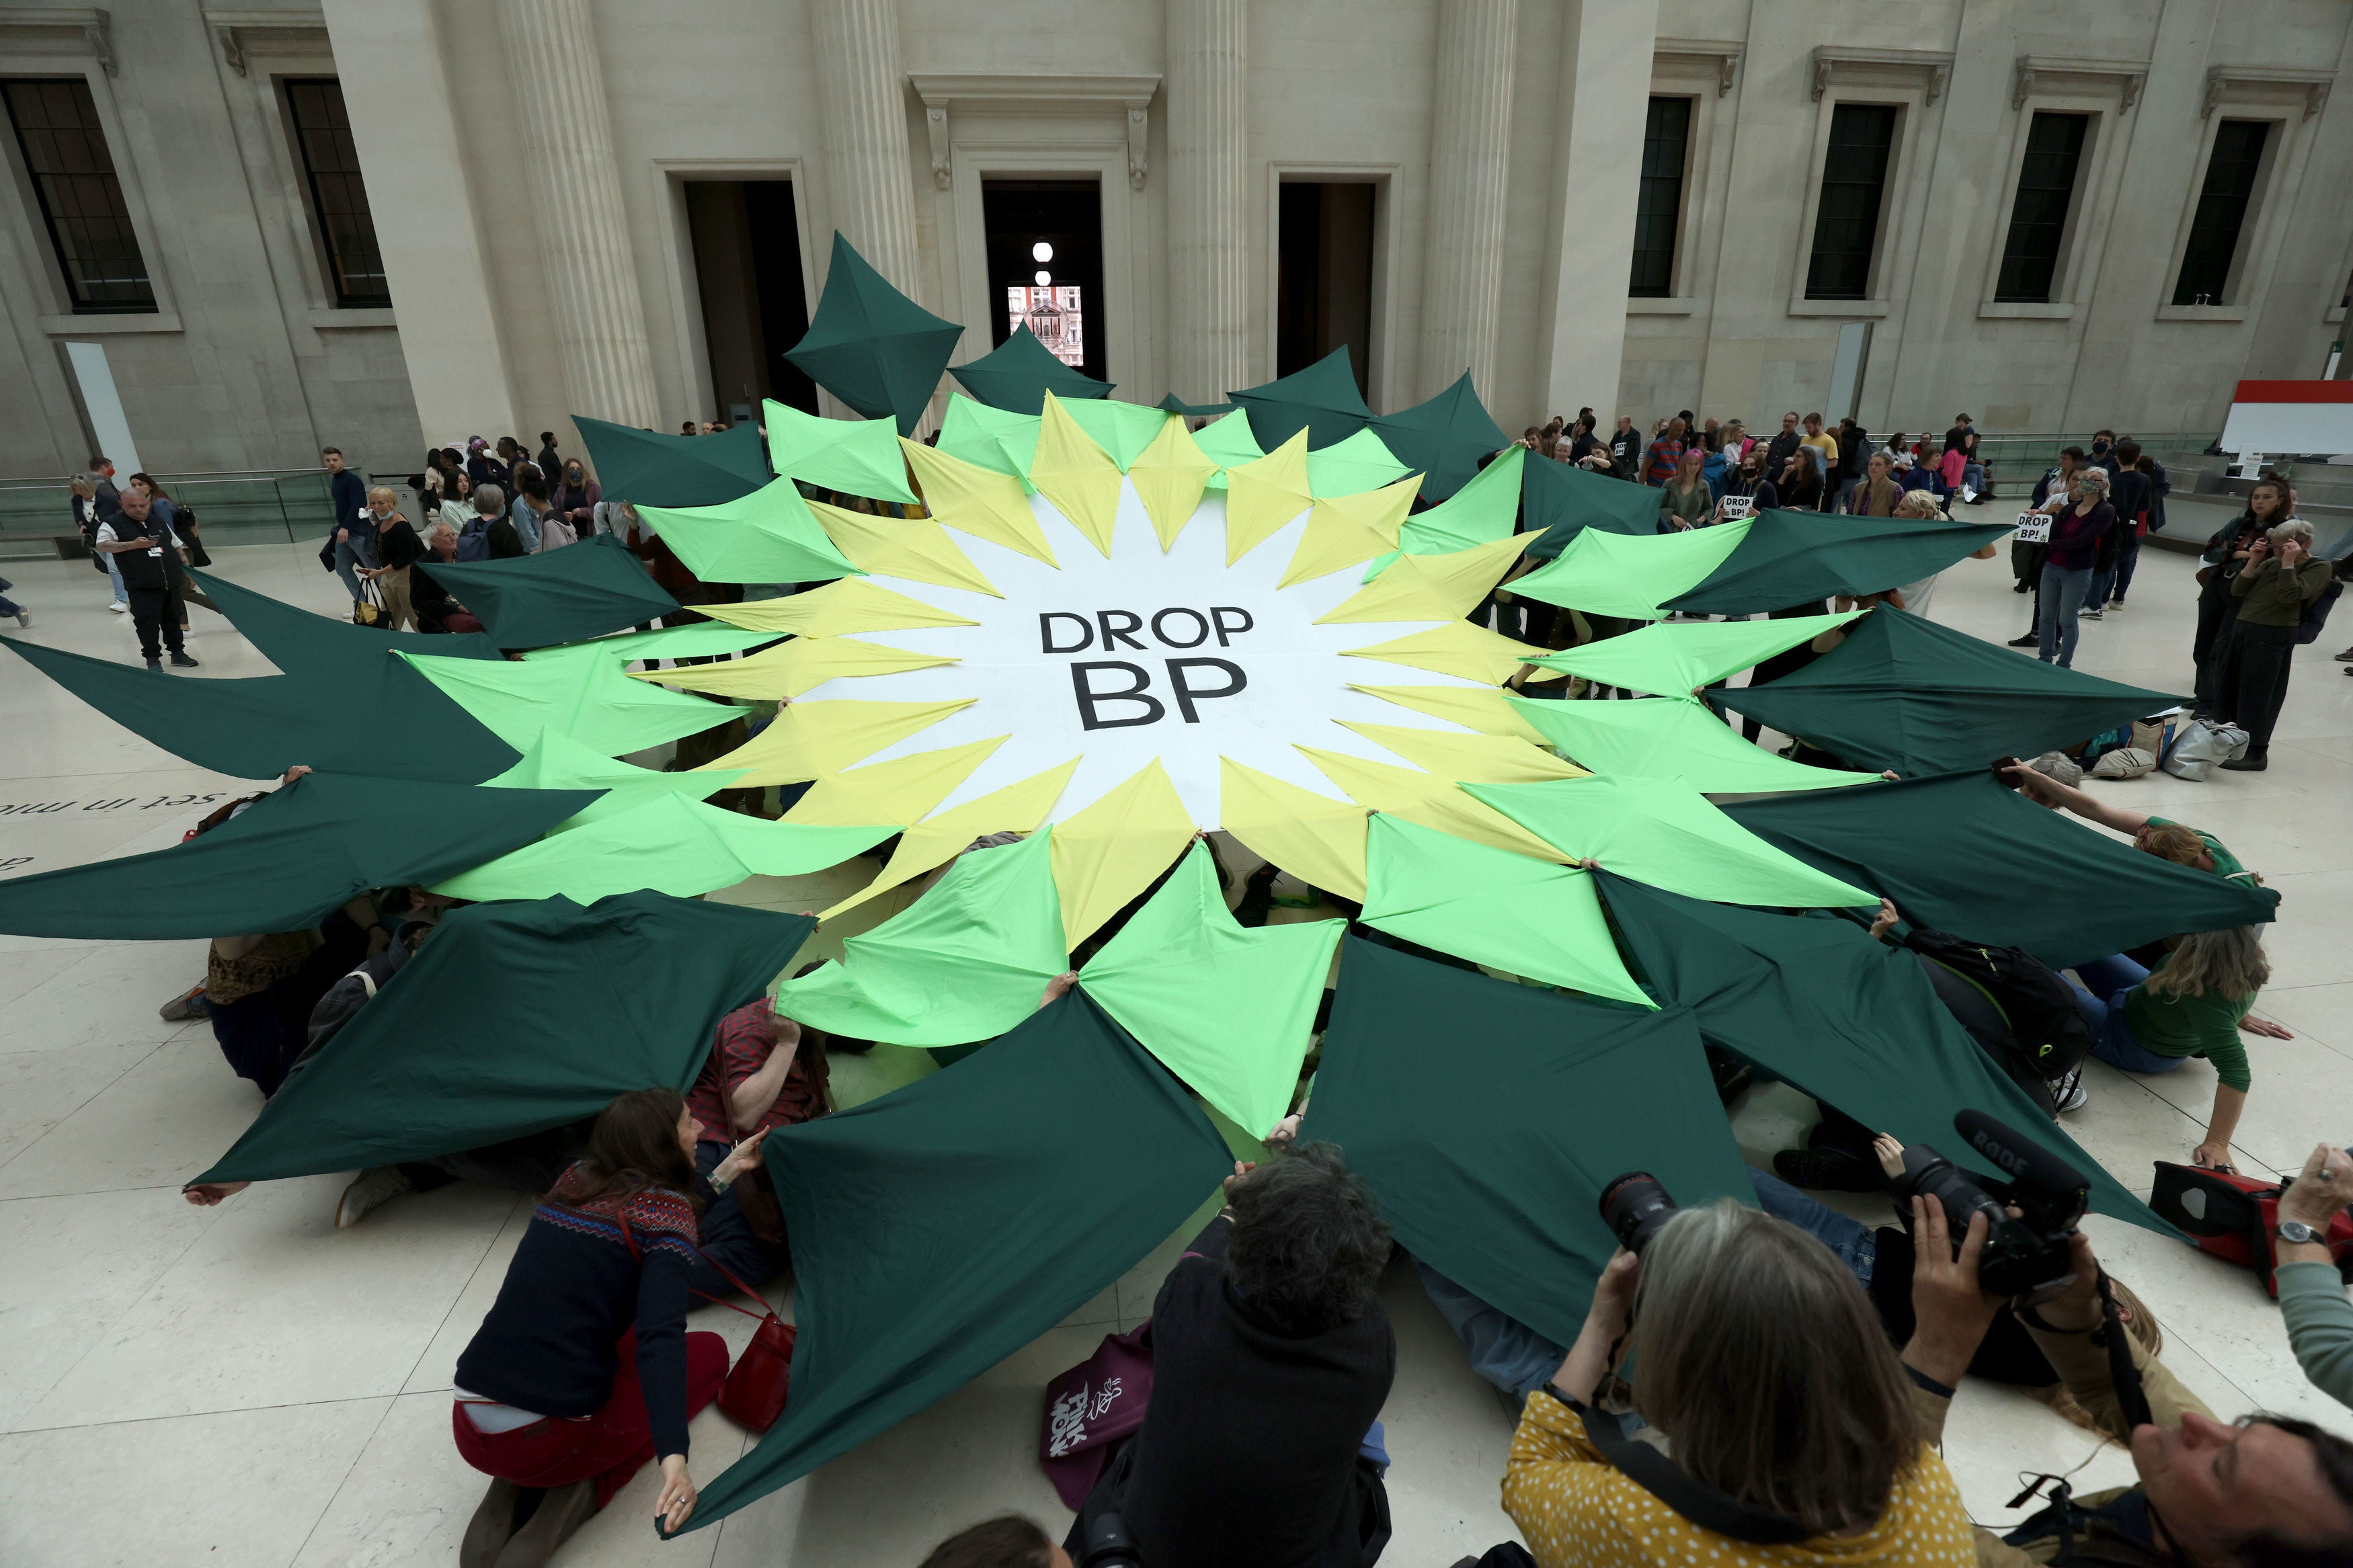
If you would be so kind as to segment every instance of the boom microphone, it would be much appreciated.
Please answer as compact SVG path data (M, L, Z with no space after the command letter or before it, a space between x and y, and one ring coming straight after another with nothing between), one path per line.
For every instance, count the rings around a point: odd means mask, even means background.
M2013 1183L2021 1181L2047 1192L2061 1193L2077 1191L2088 1195L2089 1181L2073 1167L2022 1138L2001 1122L1977 1110L1963 1110L1954 1116L1954 1128L1966 1142Z

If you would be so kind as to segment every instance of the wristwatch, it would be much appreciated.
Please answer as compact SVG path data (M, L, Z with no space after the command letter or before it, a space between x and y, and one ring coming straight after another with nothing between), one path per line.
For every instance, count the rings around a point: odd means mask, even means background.
M2277 1222L2276 1233L2280 1239L2293 1245L2307 1245L2316 1243L2321 1239L2320 1233L2309 1225L2298 1220L2289 1219Z

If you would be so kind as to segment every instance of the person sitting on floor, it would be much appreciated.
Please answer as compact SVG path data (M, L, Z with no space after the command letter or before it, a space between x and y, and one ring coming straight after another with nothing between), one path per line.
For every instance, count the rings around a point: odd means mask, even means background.
M1197 1238L1163 1283L1154 1307L1155 1388L1142 1428L1112 1456L1063 1544L1076 1553L1100 1514L1120 1513L1143 1563L1162 1564L1280 1563L1291 1568L1359 1568L1377 1560L1389 1531L1377 1417L1395 1375L1396 1339L1374 1289L1391 1247L1374 1194L1328 1142L1291 1145L1263 1163L1238 1168L1226 1185L1228 1206Z
M825 1036L776 1012L771 999L764 996L723 1016L717 1028L710 1055L686 1096L686 1103L704 1130L693 1156L698 1173L706 1175L724 1160L739 1140L822 1116L828 1110ZM754 1165L707 1208L702 1219L702 1257L689 1282L698 1290L723 1297L733 1289L727 1273L756 1287L785 1268L790 1255L780 1207L763 1166Z
M689 1274L697 1260L698 1220L712 1196L756 1158L762 1134L746 1140L704 1180L692 1168L702 1129L675 1090L655 1088L619 1095L598 1118L586 1156L567 1169L535 1210L487 1317L457 1362L452 1431L461 1458L493 1479L464 1533L461 1563L541 1563L650 1459L659 1459L662 1480L655 1506L659 1522L673 1531L687 1522L698 1495L689 1469L688 1422L718 1394L729 1367L726 1343L717 1333L685 1331Z

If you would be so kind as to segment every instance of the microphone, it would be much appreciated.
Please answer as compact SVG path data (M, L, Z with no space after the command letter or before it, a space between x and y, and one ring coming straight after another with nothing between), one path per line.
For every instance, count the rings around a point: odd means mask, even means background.
M1963 1110L1954 1116L1954 1128L1968 1144L2012 1181L2021 1180L2052 1193L2088 1189L2088 1180L2068 1163L2026 1140L2000 1121L1977 1110Z

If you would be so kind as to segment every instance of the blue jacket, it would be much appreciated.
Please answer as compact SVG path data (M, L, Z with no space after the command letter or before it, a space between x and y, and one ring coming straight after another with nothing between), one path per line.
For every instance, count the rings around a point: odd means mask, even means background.
M366 485L359 475L347 468L331 476L331 502L336 528L365 529L365 525L359 515L366 510Z

